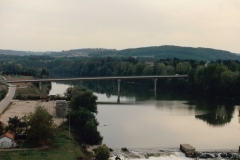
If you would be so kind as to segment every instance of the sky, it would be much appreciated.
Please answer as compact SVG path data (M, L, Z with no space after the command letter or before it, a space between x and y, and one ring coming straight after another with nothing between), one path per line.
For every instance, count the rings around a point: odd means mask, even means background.
M235 53L240 53L240 0L0 0L0 49L5 49L31 51L58 51L85 48L97 48L120 49L167 45L213 48L217 49L226 50Z

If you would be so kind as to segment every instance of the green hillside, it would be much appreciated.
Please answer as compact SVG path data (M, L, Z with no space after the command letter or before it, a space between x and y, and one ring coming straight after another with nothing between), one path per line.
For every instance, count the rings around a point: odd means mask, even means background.
M207 48L193 48L189 47L169 46L159 46L155 47L147 47L141 48L127 49L116 51L105 51L89 54L89 56L95 56L100 57L104 56L123 57L127 57L132 56L137 57L141 59L145 59L153 60L165 58L171 58L175 57L181 59L186 59L203 60L205 61L222 59L225 60L240 60L240 55L226 51Z
M48 55L54 57L66 57L64 56L71 57L105 57L109 56L114 57L131 57L129 56L135 57L139 59L150 60L157 60L165 58L169 58L188 59L208 61L214 60L213 61L220 59L225 60L240 60L240 54L232 53L228 51L219 50L215 49L207 48L194 48L190 47L170 46L166 45L164 46L157 46L137 48L127 49L122 50L108 49L99 48L83 49L77 49L65 51L57 52L32 52L20 51L4 50L0 50L0 54L9 55L39 55L43 54Z

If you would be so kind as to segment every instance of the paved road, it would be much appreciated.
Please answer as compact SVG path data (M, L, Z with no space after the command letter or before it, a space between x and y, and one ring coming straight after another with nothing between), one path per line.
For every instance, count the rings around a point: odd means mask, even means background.
M12 100L12 99L14 96L16 90L16 86L14 85L8 84L8 89L9 87L8 93L4 99L0 102L0 113L2 113L2 112L9 104Z

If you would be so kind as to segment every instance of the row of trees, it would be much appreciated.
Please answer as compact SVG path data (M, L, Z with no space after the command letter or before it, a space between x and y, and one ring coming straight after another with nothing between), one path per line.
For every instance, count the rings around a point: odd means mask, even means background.
M196 92L215 95L215 96L228 97L238 97L240 92L240 78L239 73L237 69L237 67L232 68L228 68L227 66L221 64L213 63L215 64L211 64L206 67L203 66L199 66L195 69L190 70L188 76L189 74L188 82L189 86L189 90Z
M93 92L84 87L80 86L76 86L74 87L70 87L66 90L65 95L69 101L70 100L71 100L70 104L71 110L68 116L68 124L70 121L70 123L72 130L76 136L77 140L81 143L91 144L92 145L97 144L101 144L103 137L102 137L97 129L97 127L99 124L95 116L96 113L97 115L97 106L96 102L97 98L93 93Z
M97 96L94 95L93 92L86 88L82 86L75 86L73 87L69 87L64 94L64 95L67 100L71 100L70 104L71 110L69 113L67 121L70 125L75 136L76 136L76 140L80 143L83 143L93 145L98 145L102 143L103 138L100 134L100 132L96 129L99 124L95 116L98 113L97 108L96 99L97 101ZM109 148L105 145L100 145L95 151L95 159L98 160L106 160L110 157L110 153Z

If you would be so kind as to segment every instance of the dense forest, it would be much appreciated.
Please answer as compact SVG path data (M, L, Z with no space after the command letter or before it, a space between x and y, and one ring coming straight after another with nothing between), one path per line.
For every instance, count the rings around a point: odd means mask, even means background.
M0 55L0 71L4 74L9 75L13 74L22 75L32 75L38 78L46 78L49 76L76 77L108 76L142 75L164 75L187 74L189 79L159 79L158 82L162 85L158 85L158 89L166 89L176 91L181 91L192 92L202 94L210 94L219 97L231 97L237 98L240 91L240 83L239 70L240 64L238 60L221 60L205 62L207 61L187 60L189 59L184 60L176 58L170 58L160 59L151 63L131 57L126 58L100 57L91 58L81 57L53 57L45 55L41 56L14 56ZM135 80L135 82L151 86L153 85L152 80Z

